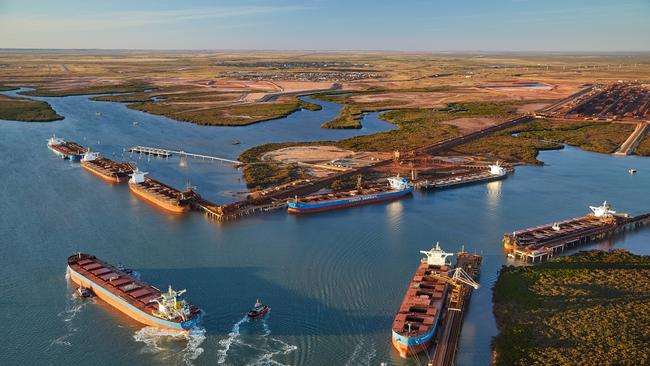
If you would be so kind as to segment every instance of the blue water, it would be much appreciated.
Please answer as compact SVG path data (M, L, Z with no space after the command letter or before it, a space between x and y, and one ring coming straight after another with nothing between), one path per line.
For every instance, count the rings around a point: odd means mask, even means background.
M215 223L194 212L183 216L168 215L132 196L124 185L108 185L71 162L58 160L44 145L52 133L89 145L109 156L122 157L124 148L134 145L160 146L234 158L244 149L266 141L330 140L389 128L371 113L364 121L364 129L356 131L326 131L317 127L335 115L339 107L325 102L323 111L300 111L284 119L238 128L196 126L130 110L121 104L94 102L83 97L45 98L65 120L51 123L27 123L0 121L0 222L2 267L0 313L2 317L0 364L77 364L83 362L99 365L143 364L252 365L280 364L293 365L416 365L400 358L390 347L390 324L419 260L419 250L429 248L438 240L446 251L458 251L462 245L485 256L480 289L475 292L463 328L458 365L477 365L489 363L491 337L496 334L491 304L491 288L504 259L500 242L504 232L585 214L589 205L608 200L618 210L636 214L649 211L650 160L637 157L622 158L586 152L573 148L539 154L546 167L521 167L504 181L415 195L398 201L309 216L292 216L281 212L250 217L236 222ZM97 300L79 301L65 278L65 258L76 251L90 252L112 263L120 262L137 269L143 279L159 287L187 288L190 301L206 311L201 327L187 337L144 327ZM180 187L189 179L205 196L221 202L230 200L219 192L243 190L239 172L228 165L187 159L140 159L125 154L157 178ZM650 230L640 230L596 247L620 247L647 254ZM259 297L273 309L265 321L249 322L242 317ZM633 166L639 173L631 177L626 171ZM241 140L242 145L230 145L233 139Z

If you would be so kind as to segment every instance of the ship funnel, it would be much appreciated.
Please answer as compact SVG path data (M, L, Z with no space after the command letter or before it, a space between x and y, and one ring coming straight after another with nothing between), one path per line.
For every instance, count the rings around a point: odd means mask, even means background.
M134 173L130 174L131 178L128 183L138 184L136 183L143 183L145 180L145 175L149 174L146 172L140 171L137 167L133 170L133 172Z
M452 253L448 253L443 251L440 246L438 241L434 247L428 251L420 251L420 253L425 255L426 257L422 259L422 262L426 262L429 265L436 265L441 266L450 264L447 258L454 255Z
M601 206L591 206L589 207L593 213L594 216L600 218L608 218L613 217L614 214L616 214L616 211L610 210L611 206L606 202L605 200Z

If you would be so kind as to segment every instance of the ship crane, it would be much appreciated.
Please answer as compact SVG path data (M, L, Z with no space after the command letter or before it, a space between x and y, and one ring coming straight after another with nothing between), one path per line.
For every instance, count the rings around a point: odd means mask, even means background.
M431 273L429 276L447 283L453 286L451 294L449 310L452 311L460 311L461 291L463 286L471 287L476 290L481 286L464 270L460 266L448 272L448 276L441 275L436 273Z

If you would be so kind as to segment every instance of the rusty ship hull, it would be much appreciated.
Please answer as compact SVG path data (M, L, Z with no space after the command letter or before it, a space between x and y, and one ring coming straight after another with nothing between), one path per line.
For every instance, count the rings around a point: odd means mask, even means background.
M80 145L74 142L63 142L59 144L47 144L48 148L58 155L61 159L77 161L81 160L82 156L87 150Z
M392 345L399 353L401 357L406 358L427 350L432 346L435 336L446 301L448 292L448 286L445 282L430 276L431 272L446 277L449 265L430 265L423 261L418 267L413 278L410 283L399 309L394 319L392 327Z
M178 318L169 320L154 316L157 306L153 300L161 296L161 291L154 287L134 278L130 275L119 269L99 259L92 255L80 253L68 257L68 263L67 272L71 281L92 291L93 294L108 304L135 320L143 324L161 328L186 331L198 323L201 312L197 307L191 307L190 315L185 319Z
M91 161L81 160L81 166L88 171L108 182L115 183L127 182L129 179L129 174L133 173L133 168L127 163L119 163L106 158L100 157Z
M175 189L153 179L147 177L144 182L138 183L129 182L129 190L135 195L144 200L168 211L176 213L182 213L188 211L190 208L189 202L183 198L183 193Z

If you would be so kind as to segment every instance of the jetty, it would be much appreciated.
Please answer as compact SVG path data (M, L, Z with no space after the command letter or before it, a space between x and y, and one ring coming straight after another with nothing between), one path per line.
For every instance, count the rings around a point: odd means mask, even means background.
M650 213L632 217L627 214L621 214L611 210L611 206L605 201L602 206L590 206L591 213L583 217L579 217L539 226L516 231L504 234L503 241L504 248L510 258L526 262L534 263L548 260L568 249L603 239L623 231L635 229L650 223Z
M243 164L239 161L220 157L202 154L192 153L180 150L173 150L161 148L154 147L140 146L135 146L128 149L129 152L160 157L167 158L171 157L173 155L185 156L207 160L211 160L224 162L236 165Z
M436 345L433 357L432 357L427 366L450 366L454 365L464 318L473 290L478 289L479 286L477 282L480 275L482 257L476 254L470 254L463 250L458 254L452 281L452 292L447 305L447 310L443 315L441 328L438 332Z
M631 154L636 148L639 144L642 139L646 134L648 123L642 122L638 123L635 129L614 154L618 156L626 156Z

